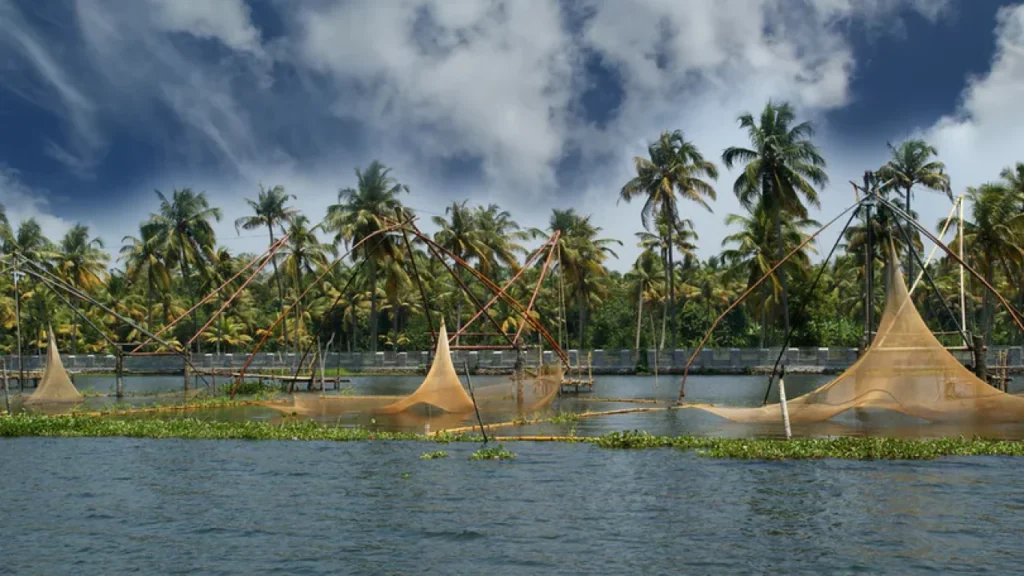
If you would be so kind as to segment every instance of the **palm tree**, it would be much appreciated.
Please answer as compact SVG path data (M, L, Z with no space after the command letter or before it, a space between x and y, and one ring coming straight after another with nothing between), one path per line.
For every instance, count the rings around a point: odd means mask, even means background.
M716 191L704 178L717 179L718 171L714 164L706 160L697 147L691 142L685 140L681 131L663 132L657 141L648 146L648 158L634 157L634 164L637 175L621 188L619 198L627 202L636 197L645 197L645 203L640 216L645 229L650 230L655 215L660 212L666 223L668 254L667 270L669 287L668 313L671 325L671 342L674 350L677 343L674 298L675 293L674 278L673 233L677 231L675 224L680 221L678 205L678 198L691 200L711 211L705 198L716 199Z
M212 258L216 243L215 234L210 220L220 221L221 215L220 208L211 208L204 192L194 193L189 187L179 190L175 189L170 200L159 190L155 191L160 201L159 211L151 215L147 225L154 228L153 240L159 248L166 268L171 269L180 266L192 306L195 306L195 293L191 276L191 266L204 272ZM193 332L199 331L195 309L192 313ZM201 351L197 340L197 353Z
M665 285L674 284L674 279L679 267L676 263L671 270L668 265L670 246L684 256L684 264L696 258L695 252L697 247L694 243L699 237L694 228L693 221L689 219L679 219L673 229L675 233L670 235L668 223L662 213L656 217L657 227L657 233L643 231L636 233L640 246L646 250L657 248L661 257L662 269L665 276ZM667 321L669 317L668 298L662 298L662 315L660 344L656 345L659 350L664 350ZM672 241L671 246L669 242L670 237Z
M83 292L87 293L94 292L102 287L109 257L103 249L103 241L98 238L89 238L88 226L77 224L68 231L62 240L57 265L59 274L65 282ZM71 354L77 354L78 314L77 298L72 300L73 313L71 339Z
M598 237L602 229L590 223L590 216L585 217L579 216L573 209L561 210L555 208L549 221L549 233L559 232L558 249L559 256L558 267L570 286L578 308L578 333L581 350L585 345L587 311L600 297L603 288L601 281L609 275L603 264L609 255L617 258L617 254L608 246L614 243L621 245L619 240Z
M254 214L236 219L235 224L236 231L245 230L252 230L263 227L267 228L271 247L275 243L274 228L278 227L284 230L284 224L296 215L297 211L287 205L288 201L297 197L286 192L285 187L278 185L266 190L261 183L257 200L247 198L246 202L252 210ZM282 281L277 269L277 257L272 259L273 274L276 281L279 305L279 314L284 314L284 291ZM287 319L283 318L281 325L281 340L285 342L287 331Z
M445 209L445 216L434 216L432 220L440 229L434 236L434 240L443 248L468 263L475 261L478 268L485 274L489 274L492 263L492 250L484 233L478 226L477 213L467 207L467 201L453 203ZM456 335L461 330L462 308L465 295L460 292L456 305ZM456 268L460 280L464 280L462 267ZM456 337L456 345L460 344L461 337Z
M143 224L140 228L140 237L126 236L122 239L123 246L120 251L120 259L126 263L125 279L133 283L137 282L142 275L146 277L146 303L147 313L146 328L147 332L153 332L153 301L155 292L159 290L165 293L169 292L171 283L171 277L158 249L157 242L157 227Z
M944 173L945 166L942 162L929 159L938 154L937 149L920 139L910 139L895 147L891 144L887 144L892 156L890 160L878 170L877 176L883 184L883 191L896 190L904 194L906 212L911 215L911 206L912 188L916 185L921 185L928 189L945 193L952 202L953 199L948 175ZM913 258L910 251L914 249L912 245L908 249L906 268L906 276L908 280L913 278ZM912 234L916 237L917 233L913 230Z
M734 192L743 206L750 210L760 202L773 219L776 231L777 263L784 258L782 223L784 213L803 220L809 216L804 201L813 206L819 206L818 196L812 184L820 188L827 184L828 179L824 169L826 162L811 141L814 133L813 126L808 122L796 123L795 113L788 103L773 104L770 100L762 111L759 121L747 112L738 118L740 127L747 130L752 148L729 147L722 154L723 163L730 169L738 163L745 163L744 171L734 183ZM785 273L780 273L784 332L789 334L788 293Z
M520 225L513 220L509 211L501 210L498 205L492 203L485 207L477 207L474 214L475 224L483 240L483 244L489 249L491 264L501 263L513 271L518 271L519 267L518 256L527 252L525 248L517 242L529 239L529 233L521 229Z
M971 221L965 221L963 233L968 253L973 256L986 282L993 284L997 271L1001 268L1010 277L1013 266L1021 264L1024 253L1024 214L1020 213L1019 198L1002 183L990 183L967 189L967 198L972 202ZM983 308L982 327L987 343L992 339L993 304L987 289L983 294L982 304Z
M348 245L359 242L371 234L385 228L384 218L394 218L398 211L404 210L407 215L411 212L403 208L398 196L402 192L408 193L409 189L392 177L390 168L375 160L363 171L356 169L357 188L346 188L339 192L338 203L329 207L324 228L336 234L336 241L343 241ZM369 290L371 295L370 324L371 352L377 353L377 298L376 287L378 266L382 261L400 259L400 250L392 235L384 235L362 245L360 253L353 253L352 260L357 261L360 255L366 258L369 269Z
M748 288L768 273L777 261L771 255L776 251L778 243L772 217L764 208L761 203L748 216L728 214L725 220L726 226L739 226L738 231L725 237L721 244L726 248L721 255L730 268L731 274L744 280ZM798 252L770 277L771 282L763 284L760 290L761 302L753 311L760 314L761 334L760 347L765 348L767 336L767 319L770 301L777 303L781 290L781 273L791 276L802 274L810 267L810 254L814 249L809 246ZM816 221L809 219L794 219L787 215L783 220L783 242L788 253L806 239L805 229L820 226Z
M643 306L645 301L651 302L659 299L663 286L661 278L664 273L663 261L652 249L648 248L639 255L632 268L624 277L629 284L629 293L636 294L637 302L637 318L635 340L635 361L639 360L641 332L642 328Z
M314 273L316 269L323 269L329 265L328 255L337 255L336 245L321 243L317 235L320 225L310 227L308 218L302 215L296 215L291 218L288 230L288 238L284 251L285 256L284 267L286 271L295 282L296 300L295 312L296 316L296 325L294 331L294 339L295 351L299 354L300 344L300 331L302 327L303 309L302 303L299 297L305 289L302 280L303 276Z

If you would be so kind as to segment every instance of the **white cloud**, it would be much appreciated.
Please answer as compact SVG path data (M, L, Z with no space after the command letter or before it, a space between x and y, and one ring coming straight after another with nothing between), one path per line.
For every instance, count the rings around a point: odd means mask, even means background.
M53 215L51 207L46 199L45 191L35 190L25 185L20 179L17 171L5 168L0 168L0 202L4 207L11 226L16 230L20 223L30 219L35 219L40 225L44 234L51 239L59 239L72 227L72 223L62 218Z
M260 35L250 20L250 10L243 0L192 1L188 0L148 0L153 13L153 20L160 29L172 32L184 32L200 38L218 39L230 48L255 54L262 54Z
M1024 117L1020 113L1020 106L1024 99L1024 6L1001 9L998 14L996 30L996 51L988 74L970 80L962 96L962 103L956 114L941 119L933 126L924 131L924 135L939 151L948 168L955 191L998 179L1000 170L1024 159L1020 151L1024 148Z
M553 165L562 156L567 108L571 101L575 50L562 26L557 3L547 0L511 2L358 2L337 4L323 11L303 4L299 11L301 53L310 64L334 76L342 89L355 87L375 93L370 99L356 100L344 93L335 108L337 114L371 124L376 131L423 150L427 155L438 159L480 154L487 179L525 188L551 185Z
M845 31L850 20L864 21L889 33L903 10L916 10L927 18L940 18L950 5L946 1L826 0L728 0L683 3L671 0L585 1L574 6L589 16L581 27L563 12L565 3L554 0L492 1L393 0L385 2L278 2L285 37L266 43L242 0L211 2L81 0L75 7L75 19L84 45L72 62L83 69L82 80L65 83L90 98L102 117L164 146L170 169L155 165L151 182L122 192L126 202L119 214L96 215L105 238L116 246L156 205L151 190L187 186L205 191L226 213L217 233L232 249L258 252L266 245L263 236L237 238L231 222L246 211L243 198L256 195L257 184L282 184L300 197L296 204L316 221L341 187L353 184L352 168L379 157L414 191L406 200L429 215L455 199L500 203L524 224L543 227L552 207L574 206L625 243L615 268L626 269L636 255L633 234L640 229L639 206L614 204L621 184L630 176L631 162L661 130L680 128L716 163L725 146L745 143L735 119L743 111L757 112L768 99L792 101L804 118L820 122L819 142L828 160L832 184L823 193L822 220L853 201L848 181L885 161L884 135L874 150L849 149L821 122L824 112L847 105L856 61ZM1016 45L1010 40L988 76L973 83L963 102L966 115L949 119L931 131L957 183L962 177L954 156L1002 137L1014 93L1002 91L1023 75L1001 61L1020 48L1018 17ZM580 116L585 58L594 54L621 77L624 94L615 117L599 127ZM704 256L718 252L724 215L740 209L730 190L736 174L723 173L714 215L695 212ZM181 45L181 34L217 41L234 51L232 58L215 62ZM565 154L578 151L584 161L572 189L559 189L554 172ZM453 160L480 160L482 178L452 181L437 164ZM166 106L184 129L170 133L154 120ZM292 72L287 83L268 85L270 65ZM358 144L336 122L338 117L359 129ZM1011 155L992 143L986 159ZM287 140L309 144L293 158ZM1000 35L1014 36L1005 16ZM74 68L61 60L61 71Z

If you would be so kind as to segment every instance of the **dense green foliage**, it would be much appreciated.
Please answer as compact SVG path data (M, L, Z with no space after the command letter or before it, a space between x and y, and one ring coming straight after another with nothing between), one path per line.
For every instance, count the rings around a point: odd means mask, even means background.
M213 225L222 215L205 193L184 189L156 195L153 215L139 226L138 236L125 237L116 262L84 225L75 226L59 242L45 237L37 220L10 223L0 209L1 266L24 272L16 291L12 273L0 274L0 352L15 352L19 308L24 352L41 352L51 323L62 351L95 353L111 351L101 332L118 342L138 342L199 306L162 335L170 347L219 352L246 352L265 340L263 352L315 351L314 343L340 351L424 350L443 315L450 332L457 332L492 295L473 274L501 283L522 271L509 293L521 302L530 301L547 254L528 262L528 253L556 231L559 235L552 268L537 295L535 313L565 347L642 349L695 346L727 306L773 268L784 253L797 252L716 327L710 346L756 347L781 344L790 325L793 345L857 346L864 330L867 227L857 218L828 264L817 263L829 248L805 241L820 224L808 216L828 178L824 161L813 143L814 130L787 105L769 103L759 115L739 116L749 147L730 147L721 154L723 166L742 170L732 186L746 213L715 216L729 229L720 253L700 262L691 216L706 218L714 206L719 168L679 131L664 132L634 164L636 176L607 194L638 203L641 254L625 274L608 270L621 239L609 239L588 215L572 209L554 209L546 229L523 229L501 206L455 202L433 217L435 243L471 266L451 274L433 248L413 235L383 229L415 215L401 202L411 192L386 165L376 161L360 170L323 214L299 214L284 187L260 188L248 203L252 213L235 220L236 229L262 235L280 248L243 289L256 254L234 254L218 244ZM949 228L963 237L968 264L1017 305L1024 308L1024 163L1002 171L998 181L967 190L966 224ZM920 188L952 193L937 150L921 140L891 146L892 160L866 174L880 195L909 210L911 193ZM998 344L1024 342L1009 313L973 278L968 279L967 328ZM919 309L937 333L956 328L940 299L959 317L958 265L943 253L929 267L942 295L922 287L915 294ZM911 251L922 251L919 233L900 229L891 210L880 205L872 222L876 320L883 304L882 262L887 245L895 245L911 270ZM489 345L507 343L497 330L536 342L537 334L507 302L496 303L493 323L480 318L455 343ZM110 307L133 322L123 322L100 309L53 291L54 278ZM201 298L226 282L224 289L203 303ZM464 295L457 280L469 283L473 296Z

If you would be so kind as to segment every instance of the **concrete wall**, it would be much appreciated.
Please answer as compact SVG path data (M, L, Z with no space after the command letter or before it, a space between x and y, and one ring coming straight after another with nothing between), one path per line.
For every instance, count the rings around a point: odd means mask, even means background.
M354 371L423 370L429 363L430 352L382 352L374 354L366 352L328 354L327 366ZM696 357L692 369L696 371L715 372L743 371L757 367L774 365L780 349L717 348L702 350ZM856 350L851 348L791 348L786 351L785 362L786 366L835 370L843 370L856 360ZM514 367L516 359L515 351L459 351L451 352L458 371L466 364L474 371L484 370L507 371ZM635 351L626 349L589 351L594 374L631 373L636 367ZM130 372L181 372L184 364L182 358L175 356L125 357L124 368ZM644 351L650 370L657 364L658 370L665 373L681 371L692 354L692 348L657 353L652 350ZM114 371L116 359L111 355L62 355L65 367L73 371ZM248 354L205 355L193 357L194 364L200 368L240 369ZM268 354L257 354L248 370L255 371L261 368L294 366L298 359L295 354ZM998 351L1007 350L1009 366L1021 366L1024 362L1024 350L1020 347L992 347L987 352L989 369L998 367ZM587 363L587 351L568 350L571 364ZM43 361L39 356L25 356L25 369L40 369ZM526 354L526 365L531 366L538 364L538 354L534 351ZM544 351L544 363L553 365L558 358L550 351ZM17 358L7 356L8 370L17 370ZM970 360L970 352L954 352L955 356L966 363Z

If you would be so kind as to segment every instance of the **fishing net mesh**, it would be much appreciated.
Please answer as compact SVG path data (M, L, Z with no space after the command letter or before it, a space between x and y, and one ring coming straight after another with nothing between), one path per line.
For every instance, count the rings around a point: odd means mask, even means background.
M536 411L549 406L559 391L563 373L560 366L543 366L534 373L519 377L512 377L503 382L473 388L473 397L464 388L451 358L446 329L442 322L433 362L424 380L414 392L406 396L295 394L291 405L266 404L282 411L311 416L322 416L358 413L391 415L392 421L396 418L419 422L415 408L427 406L451 415L449 425L457 425L474 410L473 398L482 413L526 413ZM435 426L440 422L433 415Z
M60 356L52 331L50 331L45 367L43 374L38 386L32 395L24 403L28 405L54 403L66 403L82 401L82 397L71 381L68 374L63 366Z
M897 412L931 421L1015 422L1024 419L1024 399L1001 391L983 381L964 366L936 339L917 311L909 295L894 254L890 251L889 279L885 307L876 336L861 358L833 381L816 390L787 402L790 420L795 424L825 421L851 409L879 409ZM781 422L781 408L778 403L756 408L736 408L705 406L699 407L736 422Z

